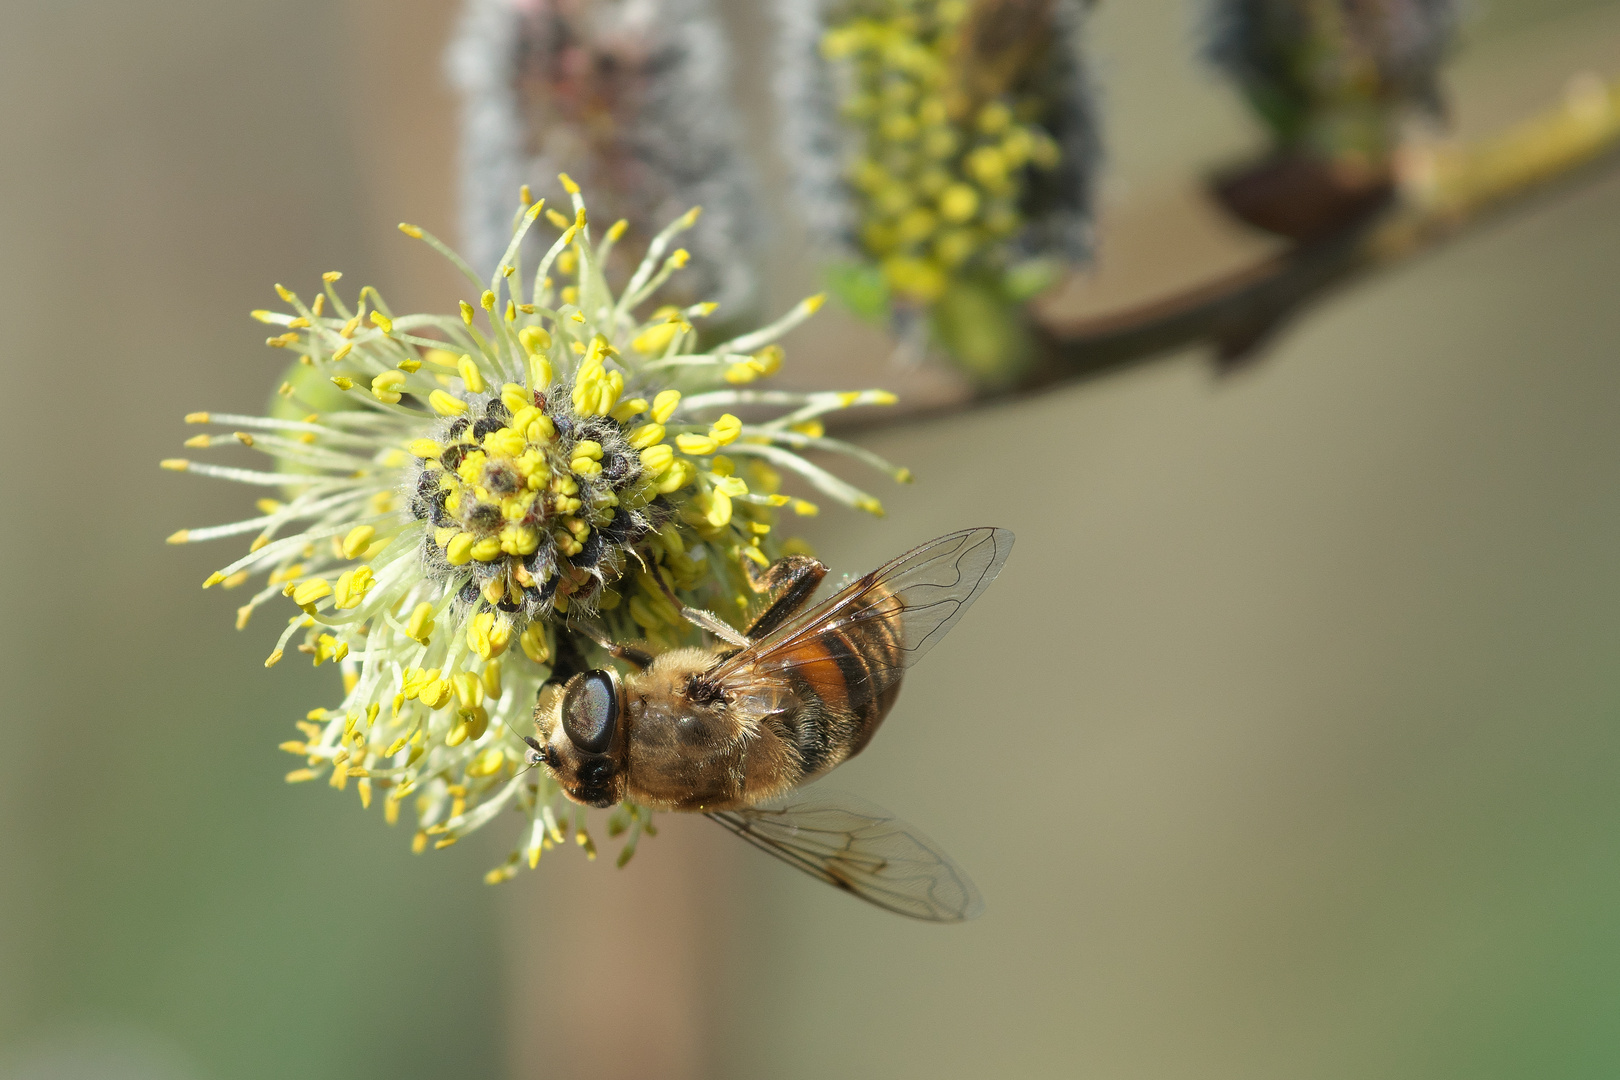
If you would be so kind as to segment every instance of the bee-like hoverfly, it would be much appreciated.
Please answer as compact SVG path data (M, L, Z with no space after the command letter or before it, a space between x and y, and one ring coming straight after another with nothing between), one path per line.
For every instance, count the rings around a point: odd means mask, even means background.
M752 584L770 600L740 635L705 612L684 612L727 642L714 648L678 648L655 655L634 646L610 646L610 652L636 670L622 677L610 668L584 671L541 692L535 715L538 739L528 738L531 762L545 765L571 800L600 808L626 800L657 810L704 813L748 841L797 868L887 910L926 920L952 922L974 917L983 909L980 894L967 875L921 833L874 806L796 791L863 750L895 702L904 672L943 637L1000 572L1014 541L1007 529L978 528L942 535L862 577L812 609L804 610L828 569L814 559L793 555L770 565Z

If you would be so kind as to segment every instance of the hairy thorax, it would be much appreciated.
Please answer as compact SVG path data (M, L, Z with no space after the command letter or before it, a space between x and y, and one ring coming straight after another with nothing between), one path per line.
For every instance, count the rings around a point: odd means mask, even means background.
M700 649L678 649L658 656L647 672L626 679L627 717L630 727L627 762L629 799L662 810L717 810L752 804L777 793L787 785L776 781L786 749L767 720L786 695L776 686L753 683L744 691L720 686L710 675L719 663L714 653Z

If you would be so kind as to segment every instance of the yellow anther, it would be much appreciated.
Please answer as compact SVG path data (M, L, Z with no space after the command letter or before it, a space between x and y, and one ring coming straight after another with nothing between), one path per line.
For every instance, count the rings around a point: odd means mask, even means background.
M702 212L702 206L694 206L679 219L683 228L690 228L696 223Z
M502 428L485 436L483 445L489 454L514 457L522 453L526 446L526 441L522 435L508 428Z
M166 538L166 542L170 544L183 544L188 542L189 538L189 530L183 529L172 534Z
M792 502L792 508L795 514L802 516L815 516L819 514L819 507L815 504L802 499L794 499Z
M464 354L457 363L457 369L468 392L475 393L482 393L485 389L485 383L481 372L477 365L469 354Z
M345 391L352 389L354 383L351 378L344 376L334 376L329 379L338 389Z
M710 436L719 446L728 445L736 440L741 432L741 421L734 414L725 413L711 425Z
M369 319L373 325L382 331L385 335L393 333L393 327L392 320L378 311L374 310L369 313Z
M331 584L323 578L310 578L298 584L293 590L292 597L294 603L307 611L312 611L315 603L319 600L331 595L333 590Z
M667 431L662 423L650 423L635 428L629 433L628 440L632 447L639 450L643 450L661 443Z
M720 445L716 439L711 436L682 433L675 437L676 445L682 453L693 456L704 456L714 453ZM653 450L659 449L654 446Z
M399 402L402 396L400 392L406 383L406 377L403 372L396 370L391 370L376 375L371 382L372 392L377 399L390 404Z
M574 303L577 299L577 290L573 287L566 287L563 291L563 298L566 303ZM582 312L576 310L569 315L570 319L577 323L583 324L586 320ZM570 298L570 293L574 294L573 298Z
M565 228L570 226L570 219L565 216L554 209L549 209L544 212L547 219L554 227L561 228Z
M487 289L480 295L480 306L487 312L493 310L495 304L496 298L493 292Z
M644 355L662 354L682 327L679 323L664 322L650 327L632 340L631 347L636 351Z
M543 626L538 622L533 622L525 630L520 638L520 646L525 655L535 663L546 663L550 657L550 652L546 642Z
M485 611L474 616L468 621L467 634L468 648L487 661L502 654L508 646L511 636L511 623L496 618L495 612Z
M341 279L343 275L340 271L328 271L322 273L321 277L324 282L329 283L333 283Z
M791 425L791 430L811 438L820 438L824 436L825 430L823 422L819 420L810 420Z
M552 366L547 358L539 354L531 354L528 358L527 365L530 386L535 389L543 389L551 383L553 376Z
M257 309L250 311L250 316L256 320L266 324L275 324L278 320L278 314L265 309Z
M185 440L182 444L189 448L208 448L211 444L211 436L202 434Z
M653 401L651 412L652 420L660 424L667 423L677 407L682 395L679 391L671 390L665 390L657 394Z
M450 540L446 547L446 559L452 565L464 565L473 559L472 553L476 538L470 532L460 532Z
M469 550L471 557L482 562L492 561L499 557L501 553L500 542L498 538L491 537L476 541Z
M885 517L885 511L880 501L870 496L863 496L856 499L855 507L878 517Z
M670 265L677 269L684 268L690 260L690 254L687 249L681 248L671 254L668 261Z
M435 625L433 618L433 605L427 602L421 602L416 605L406 624L406 635L420 644L427 645ZM409 687L406 696L410 696Z
M452 681L461 708L470 709L482 703L483 697L483 688L478 676L471 672L461 671L454 674Z
M310 768L301 768L288 772L285 777L285 782L290 784L304 782L315 779L318 775L316 771Z
M758 377L759 373L751 362L729 364L724 374L725 381L734 385L743 385L751 382Z
M606 230L605 237L606 241L611 242L616 242L622 238L628 227L629 223L626 219L621 218L615 222Z
M914 479L912 472L909 468L902 467L897 470L894 475L895 482L906 484L912 483Z
M419 691L418 700L427 707L435 710L441 708L449 702L453 692L450 683L442 678L436 678L427 682Z
M181 458L173 458L160 460L160 467L167 470L174 471L186 471L189 467L189 460Z
M375 527L370 525L360 525L347 532L341 543L341 550L344 558L353 559L366 550L376 533Z
M557 177L567 193L571 195L580 194L580 188L571 178L567 173L559 173Z
M423 230L414 225L402 222L398 226L399 231L412 238L421 239L423 234Z
M582 206L576 210L574 225L575 230L583 229L587 223L587 214L586 209Z
M273 651L266 660L264 664L266 668L272 667L279 662L283 655L283 651L278 648Z
M502 693L502 663L497 659L492 659L486 663L481 675L481 679L485 696L490 699L498 699Z
M467 301L460 301L459 306L461 317L466 325L471 326L475 316L475 309Z
M328 660L340 660L347 656L349 649L348 644L329 634L318 635L313 664L317 666ZM300 646L301 651L308 647Z
M432 439L420 438L411 441L408 445L408 449L413 456L422 459L437 459L443 452L443 447Z
M448 416L460 415L466 412L468 407L464 401L442 390L436 389L429 394L429 403L433 410L441 415Z
M647 473L656 476L668 469L674 460L674 450L666 444L661 443L643 449L640 456L643 468Z
M396 366L399 370L409 373L414 373L420 369L422 362L417 359L406 359L399 362Z
M551 336L543 327L536 325L525 327L518 332L518 336L520 343L528 353L536 353L549 349L551 342Z
M236 439L245 446L252 447L254 444L254 439L252 435L244 432L235 432L233 434Z
M703 506L703 498L699 497L699 508L705 510L704 517L714 527L722 527L730 522L732 514L732 499L724 490L717 488L707 496L707 508Z
M820 293L807 298L801 303L804 309L808 314L813 314L819 310L824 304L826 300L826 293Z
M670 467L668 471L661 476L656 486L656 490L662 494L669 494L686 486L694 479L695 472L686 462L677 460Z
M533 409L532 399L522 386L514 383L505 383L501 389L500 400L513 415L512 426L514 430L522 430L528 420L518 421L518 415L525 409Z
M225 576L217 571L210 575L201 586L205 589L209 588L225 580Z
M273 286L278 295L284 302L291 303L296 299L296 295L291 291L278 283Z
M622 424L634 416L648 409L648 402L642 398L632 398L618 403L610 412L611 417Z
M185 415L184 422L189 424L206 423L210 422L210 414L206 411L202 412L193 412Z

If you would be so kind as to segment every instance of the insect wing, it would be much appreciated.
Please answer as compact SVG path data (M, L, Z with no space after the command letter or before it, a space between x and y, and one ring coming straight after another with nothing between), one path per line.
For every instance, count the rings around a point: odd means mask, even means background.
M784 802L707 815L753 845L804 872L886 910L924 921L951 923L975 918L984 911L981 894L966 873L919 831L880 808L846 796L797 795Z
M941 640L996 577L1011 551L1014 535L1006 529L982 527L944 535L909 552L850 584L825 602L789 622L728 660L717 674L721 677L751 668L766 671L785 670L804 663L818 662L823 654L797 647L820 635L877 622L897 630L897 638L888 652L894 667L909 668Z

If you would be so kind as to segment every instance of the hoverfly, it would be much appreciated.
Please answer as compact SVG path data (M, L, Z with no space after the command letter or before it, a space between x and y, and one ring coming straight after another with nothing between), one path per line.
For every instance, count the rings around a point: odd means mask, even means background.
M727 640L721 647L672 649L655 656L635 646L609 645L611 654L637 669L626 677L608 669L587 670L542 690L535 715L538 739L528 738L531 762L545 765L571 800L602 808L627 799L651 809L703 813L788 864L885 909L921 919L953 923L982 911L982 900L970 879L920 832L873 806L795 791L863 750L895 702L904 672L939 641L997 576L1013 546L1010 531L979 527L942 536L861 577L818 606L804 610L828 568L802 555L779 560L752 581L770 602L740 635L707 612L682 609L689 618Z

